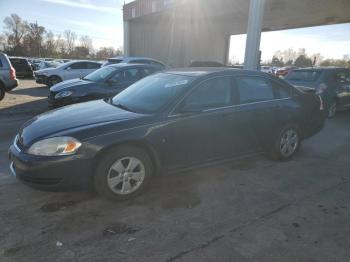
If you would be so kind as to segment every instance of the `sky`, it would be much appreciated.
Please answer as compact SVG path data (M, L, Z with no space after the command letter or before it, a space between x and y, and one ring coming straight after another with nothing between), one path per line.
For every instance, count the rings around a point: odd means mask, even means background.
M122 7L124 0L0 0L0 34L2 31L1 21L12 13L16 13L25 20L32 22L36 22L57 34L61 33L68 28L79 35L89 35L93 40L94 47L109 46L116 48L122 47L123 43L123 30ZM332 58L341 59L345 55L350 53L350 24L335 25L288 30L263 33L261 42L262 60L266 61L271 59L274 53L278 50L305 48L308 54L320 53L326 58ZM230 58L236 61L242 62L244 57L245 41L245 34L231 37ZM126 4L132 0L125 0Z

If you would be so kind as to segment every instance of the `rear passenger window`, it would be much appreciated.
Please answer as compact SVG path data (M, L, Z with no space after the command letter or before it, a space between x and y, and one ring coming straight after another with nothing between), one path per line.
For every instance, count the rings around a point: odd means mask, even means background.
M87 63L85 62L76 62L78 63L74 63L70 65L70 68L73 69L87 69Z
M269 80L263 78L255 77L237 77L237 88L239 93L240 101L241 104L270 100L274 99L274 93L273 88Z
M97 63L88 63L88 69L97 69L101 67L101 65Z

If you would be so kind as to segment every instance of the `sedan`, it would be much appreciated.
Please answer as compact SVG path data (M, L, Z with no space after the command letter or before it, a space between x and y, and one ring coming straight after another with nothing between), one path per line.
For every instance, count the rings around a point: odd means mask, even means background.
M275 159L284 161L294 156L303 140L319 132L325 123L321 98L313 93L301 91L273 76L260 72L220 68L189 68L168 71L152 75L137 82L111 99L93 101L64 107L38 116L23 125L9 150L12 173L24 183L35 188L51 190L61 190L70 187L92 186L102 195L110 199L119 200L131 199L143 191L156 174L172 173L182 169L250 155L253 153L265 151Z
M52 107L56 107L75 103L104 98L112 97L119 93L132 84L141 79L156 72L163 70L159 66L144 65L116 64L116 65L107 66L97 70L83 78L79 79L68 80L57 84L50 88L50 93L48 99L49 105Z

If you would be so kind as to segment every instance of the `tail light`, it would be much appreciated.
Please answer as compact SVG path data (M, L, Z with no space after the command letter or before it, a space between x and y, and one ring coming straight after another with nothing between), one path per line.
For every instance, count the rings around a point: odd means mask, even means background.
M15 80L16 78L16 71L15 70L11 65L10 70L10 78L11 80Z
M323 100L321 96L318 96L320 100L320 111L323 111L324 109L324 105Z

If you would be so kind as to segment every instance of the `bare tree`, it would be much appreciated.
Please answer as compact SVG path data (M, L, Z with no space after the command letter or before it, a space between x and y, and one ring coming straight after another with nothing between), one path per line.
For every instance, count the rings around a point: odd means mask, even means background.
M86 35L84 35L80 37L80 46L85 48L89 50L90 51L92 51L93 47L93 43L92 38Z
M65 40L66 48L66 52L70 55L72 55L74 51L75 46L75 42L77 38L77 37L76 33L75 33L70 30L65 30L63 34L63 36Z
M10 16L5 18L4 20L5 26L5 35L6 35L9 48L11 48L13 53L14 54L18 55L22 53L21 47L22 41L22 39L27 31L27 27L26 22L21 19L17 14L11 14Z
M36 21L36 23L31 23L27 24L27 31L25 36L24 37L24 42L26 50L26 54L28 55L35 56L41 56L42 47L44 35L46 31L46 30L43 26L39 26Z

